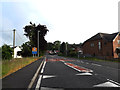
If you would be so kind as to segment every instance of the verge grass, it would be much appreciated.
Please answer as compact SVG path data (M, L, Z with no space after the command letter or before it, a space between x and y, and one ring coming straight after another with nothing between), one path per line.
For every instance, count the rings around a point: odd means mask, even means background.
M100 61L104 61L113 62L120 63L120 58L116 59L112 59L114 60L110 59L101 59L93 57L82 57L78 58L77 56L75 57L76 56L72 57L63 55L58 55L61 56L66 57L79 59L82 60L87 60Z
M0 78L3 78L11 74L11 73L15 72L20 69L24 67L29 64L30 64L35 61L39 59L41 57L37 58L39 57L28 57L24 58L17 59L7 60L3 60L2 63L2 76ZM1 64L1 63L0 62L0 64Z

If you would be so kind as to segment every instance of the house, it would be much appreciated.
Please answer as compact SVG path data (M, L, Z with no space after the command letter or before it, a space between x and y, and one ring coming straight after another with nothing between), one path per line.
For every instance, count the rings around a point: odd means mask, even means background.
M18 46L14 48L14 58L22 58L22 56L17 53L20 51L22 51L20 47Z
M99 57L107 59L114 58L120 58L120 32L116 32L118 33L109 34L105 33L99 33L90 38L84 42L82 46L83 46L83 53L86 57L86 55Z
M82 53L82 43L78 44L69 44L69 46L67 46L73 50L73 51Z

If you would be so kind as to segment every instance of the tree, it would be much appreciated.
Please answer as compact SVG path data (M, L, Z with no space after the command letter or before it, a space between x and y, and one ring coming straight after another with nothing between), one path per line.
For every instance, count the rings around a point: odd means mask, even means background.
M9 48L11 47L5 44L2 46L2 59L5 60L3 59L8 59L8 60L12 58L13 49L11 48Z
M38 47L38 33L39 35L39 41L40 39L39 44L39 48L41 52L44 52L47 48L47 42L44 37L46 36L44 35L46 35L48 30L46 26L44 25L39 24L39 25L36 26L34 23L33 25L31 21L30 24L31 25L26 25L24 28L25 34L24 35L29 38L30 42L29 43L31 47ZM39 30L39 34L38 32Z
M32 56L32 48L30 44L30 42L25 42L27 43L23 43L22 47L22 51L21 54L23 57Z
M47 44L47 50L52 50L54 48L54 44L50 42L48 43Z
M65 54L65 49L66 51L65 46L66 48L65 42L63 42L60 47L60 52L63 54Z
M0 47L0 61L2 58L2 47Z
M57 50L60 50L60 47L61 41L58 41L58 40L54 42L54 46L55 48L53 49Z

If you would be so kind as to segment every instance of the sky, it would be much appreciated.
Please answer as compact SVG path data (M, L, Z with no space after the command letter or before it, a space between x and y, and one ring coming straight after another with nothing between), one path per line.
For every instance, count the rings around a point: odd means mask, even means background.
M39 23L43 25L46 25L49 31L45 37L48 43L49 42L53 42L57 40L61 41L62 42L67 42L71 44L75 43L77 44L82 43L94 35L100 32L105 33L113 33L118 32L118 4L119 0L1 0L0 3L0 46L4 44L13 45L13 29L16 29L16 43L14 43L18 46L21 45L29 39L24 36L24 31L23 27L30 24L29 23L30 21L35 24L38 25Z

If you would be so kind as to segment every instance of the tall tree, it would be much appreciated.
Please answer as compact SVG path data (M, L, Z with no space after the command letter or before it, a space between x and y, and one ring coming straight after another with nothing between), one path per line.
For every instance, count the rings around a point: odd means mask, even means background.
M54 44L50 42L48 43L47 44L47 50L52 50L54 48Z
M65 50L66 50L65 47L66 49L66 45L65 42L63 42L60 47L60 52L63 54L65 54Z
M60 50L60 47L61 41L58 41L58 40L54 42L55 50Z
M24 42L22 46L22 50L21 54L23 57L32 56L32 52L31 54L32 50L32 48L29 41L25 43Z
M30 21L30 25L26 25L24 28L25 34L24 35L29 38L30 42L29 45L30 43L31 47L38 47L38 35L39 33L39 41L40 39L39 44L39 48L41 52L42 50L42 52L46 50L47 48L47 42L44 37L46 36L44 35L46 35L48 30L46 26L44 25L38 24L40 25L35 25L35 22L34 24L31 22ZM39 31L40 32L38 32L38 31Z

